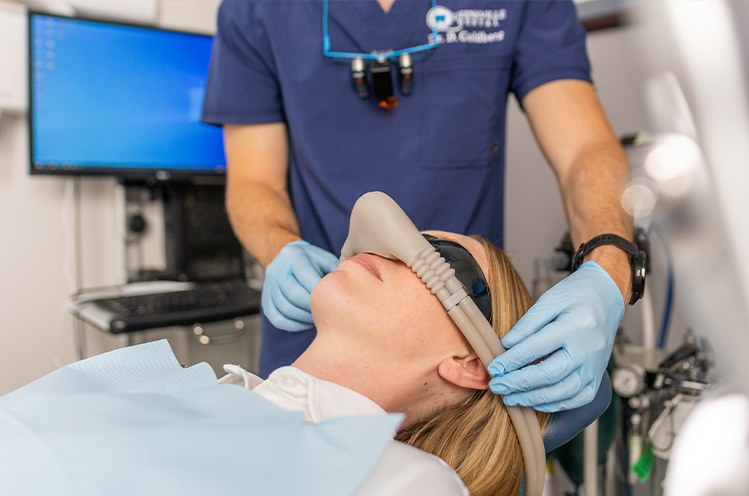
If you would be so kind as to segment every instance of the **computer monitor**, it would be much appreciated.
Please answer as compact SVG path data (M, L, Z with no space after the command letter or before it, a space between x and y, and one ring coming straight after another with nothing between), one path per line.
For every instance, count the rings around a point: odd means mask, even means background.
M55 16L30 11L29 16L30 98L30 157L32 174L107 175L128 179L185 179L197 176L224 176L226 167L221 129L200 122L212 42L212 36L144 26Z

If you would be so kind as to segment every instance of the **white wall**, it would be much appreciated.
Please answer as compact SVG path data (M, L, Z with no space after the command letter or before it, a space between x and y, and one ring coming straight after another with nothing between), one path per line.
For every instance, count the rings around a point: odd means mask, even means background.
M506 249L526 281L531 281L534 258L547 255L558 243L567 228L557 183L535 142L526 119L513 98L508 117L508 134L506 212ZM632 43L633 28L626 27L593 32L588 37L588 49L593 67L593 78L600 98L617 135L627 134L645 129L644 112L640 103L639 78L635 56L629 48Z
M558 243L567 227L557 183L534 141L526 119L513 100L508 116L508 137L505 248L529 287L533 278L533 261L539 257L546 257ZM592 32L588 38L588 52L593 68L593 78L600 99L617 137L648 129L642 95L642 82L645 78L645 70L635 49L640 31L635 25ZM657 333L661 322L665 300L665 255L658 238L651 240L651 273L648 277L647 289L652 297ZM641 303L633 307L628 307L622 326L628 336L637 343L641 342ZM678 346L686 327L677 292L668 339L668 347Z
M507 167L505 248L530 289L534 274L534 259L548 256L567 230L566 220L556 179L536 144L524 115L513 98L508 115L508 140ZM633 45L634 27L621 27L592 32L588 38L588 50L593 68L593 79L600 99L615 132L619 136L646 129L645 116L641 103L640 75L635 53L629 48ZM640 334L639 313L628 310L628 314L623 324L626 329L632 329L639 339Z
M124 270L119 229L123 222L119 216L122 208L115 181L108 179L86 179L79 182L81 236L78 242L81 249L80 280L76 276L72 180L53 177L30 177L28 173L28 138L26 117L5 115L0 122L0 226L3 232L0 238L0 395L53 370L62 364L74 360L72 320L64 308L68 296L79 287L89 288L123 282ZM161 0L160 24L205 32L212 32L218 0ZM0 8L22 15L23 8L14 2L0 0Z
M29 176L27 172L28 154L26 118L5 116L0 124L0 224L4 230L0 250L0 395L26 383L74 359L72 321L63 308L67 297L76 288L73 252L71 195L65 196L70 180ZM533 258L548 255L566 228L555 180L538 151L522 114L514 105L509 113L506 247L528 283L531 279ZM118 230L120 209L114 181L105 179L81 180L82 251L81 284L85 287L121 283L123 271ZM630 51L632 31L626 27L591 34L589 45L597 87L617 134L644 129L644 124L639 95L639 75L635 70L635 54ZM218 0L160 0L160 24L211 33ZM6 0L0 0L0 7L15 8Z

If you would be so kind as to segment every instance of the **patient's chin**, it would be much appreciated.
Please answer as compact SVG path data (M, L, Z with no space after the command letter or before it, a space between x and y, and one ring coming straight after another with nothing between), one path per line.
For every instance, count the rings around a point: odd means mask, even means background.
M356 335L365 336L360 331L368 329L378 329L382 328L380 305L357 284L357 274L345 271L333 271L323 278L312 290L310 300L313 319L319 333L329 331L336 333L341 332L348 336Z
M322 324L325 320L330 318L347 306L345 294L345 274L335 271L325 276L321 280L311 291L310 300L311 310L316 326Z

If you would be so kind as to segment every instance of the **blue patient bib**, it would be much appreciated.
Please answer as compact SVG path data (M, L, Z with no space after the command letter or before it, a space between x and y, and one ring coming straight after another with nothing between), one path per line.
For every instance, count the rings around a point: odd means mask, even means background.
M399 415L381 415L336 417L317 424L308 423L301 412L287 412L254 393L236 385L219 385L212 369L205 362L186 369L180 366L166 340L121 349L71 364L0 398L0 495L71 495L80 496L165 494L192 495L351 495L378 461L403 418Z

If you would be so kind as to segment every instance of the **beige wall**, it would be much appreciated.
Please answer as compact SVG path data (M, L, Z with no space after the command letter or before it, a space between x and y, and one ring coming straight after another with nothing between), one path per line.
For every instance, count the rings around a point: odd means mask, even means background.
M174 27L185 29L200 31L211 32L215 32L215 19L216 11L220 2L219 0L160 0L160 19L161 24L167 27Z

